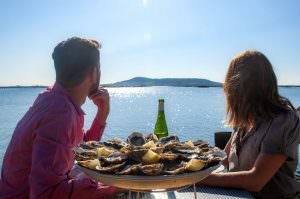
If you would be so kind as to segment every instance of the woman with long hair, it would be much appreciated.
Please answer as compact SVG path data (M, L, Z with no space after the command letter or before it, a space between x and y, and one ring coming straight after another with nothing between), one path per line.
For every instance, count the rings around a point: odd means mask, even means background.
M300 191L300 183L297 182L294 175L298 161L298 144L300 140L300 120L295 109L289 100L279 94L278 90L277 79L271 64L265 55L257 51L245 51L234 58L231 62L225 79L224 90L226 98L227 110L227 124L234 129L233 133L225 148L227 154L227 158L224 164L230 172L212 174L201 183L206 185L237 188L241 188L249 191L257 198L297 198Z

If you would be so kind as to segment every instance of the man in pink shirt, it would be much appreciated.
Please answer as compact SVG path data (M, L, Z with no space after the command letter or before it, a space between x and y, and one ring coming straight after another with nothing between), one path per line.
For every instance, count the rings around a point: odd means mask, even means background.
M24 116L17 125L10 142L4 157L0 183L0 198L87 198L108 198L113 197L116 192L115 188L99 184L87 178L74 178L71 172L74 158L73 149L82 141L94 140L99 141L103 133L109 111L109 95L106 89L98 89L100 78L100 57L99 52L100 44L96 41L74 37L58 44L55 48L52 55L56 72L56 81L53 87L40 94ZM81 108L88 96L99 109L90 129L86 132L83 131L84 121L84 113Z

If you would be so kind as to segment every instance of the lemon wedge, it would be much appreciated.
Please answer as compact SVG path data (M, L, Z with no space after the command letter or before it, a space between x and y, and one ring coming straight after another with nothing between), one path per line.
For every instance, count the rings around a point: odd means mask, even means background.
M185 143L186 146L194 147L194 145L192 141L190 140L186 142Z
M152 140L148 142L143 145L143 147L148 149L152 148L156 148L156 145L153 140Z
M160 160L160 156L156 153L151 150L148 150L146 154L142 157L142 161L145 163L150 164L156 163Z
M97 155L98 157L103 156L107 156L112 154L113 152L113 151L104 147L100 147L102 148L98 148L97 151Z
M187 164L185 168L187 169L185 170L192 171L198 171L202 169L205 165L205 164L202 160L196 159L191 159Z

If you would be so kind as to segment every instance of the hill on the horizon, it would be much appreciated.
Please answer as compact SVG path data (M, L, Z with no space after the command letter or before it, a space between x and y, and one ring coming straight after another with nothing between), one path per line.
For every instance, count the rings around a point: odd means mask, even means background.
M110 84L104 84L101 86L110 87L137 87L158 86L165 86L184 87L221 87L222 83L211 81L206 79L190 78L167 78L155 79L143 77L135 77L135 78Z

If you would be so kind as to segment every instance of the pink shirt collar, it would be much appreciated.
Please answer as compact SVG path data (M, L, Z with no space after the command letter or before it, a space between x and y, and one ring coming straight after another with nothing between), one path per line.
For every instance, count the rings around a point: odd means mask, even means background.
M57 82L55 82L55 83L52 87L48 87L48 90L52 90L54 92L60 93L66 96L74 106L75 108L75 109L79 115L85 115L85 114L81 107L76 104L67 91L62 85Z

